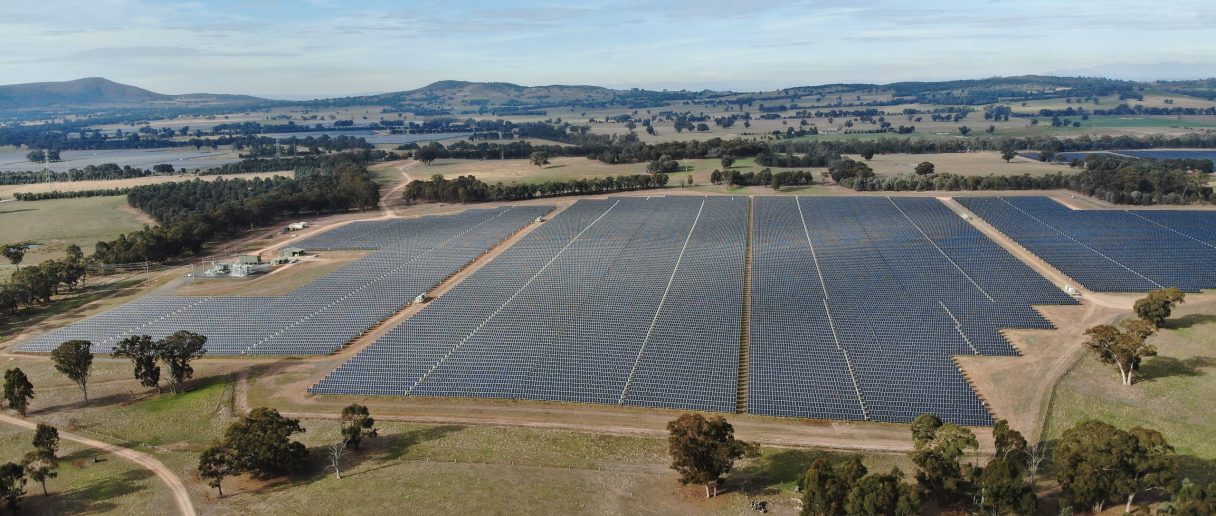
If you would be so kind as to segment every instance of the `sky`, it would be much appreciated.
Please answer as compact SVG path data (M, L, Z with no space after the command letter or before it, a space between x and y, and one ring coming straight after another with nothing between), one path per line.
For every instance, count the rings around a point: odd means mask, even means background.
M0 84L65 80L98 76L164 93L233 93L292 99L351 95L408 90L439 80L502 81L525 85L584 84L628 88L754 91L839 82L885 83L908 80L938 80L1026 74L1098 75L1140 80L1216 77L1216 0L1006 0L1002 1L852 0L753 2L733 0L566 2L479 1L239 0L178 1L166 0L0 0Z

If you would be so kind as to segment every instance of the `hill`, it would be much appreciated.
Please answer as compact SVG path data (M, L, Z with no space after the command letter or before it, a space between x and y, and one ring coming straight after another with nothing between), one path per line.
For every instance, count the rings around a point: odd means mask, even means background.
M216 104L239 104L265 101L252 96L197 93L178 95L167 95L97 77L66 81L0 85L0 110L17 110L78 107L96 107L129 106L151 107L169 104L193 105Z

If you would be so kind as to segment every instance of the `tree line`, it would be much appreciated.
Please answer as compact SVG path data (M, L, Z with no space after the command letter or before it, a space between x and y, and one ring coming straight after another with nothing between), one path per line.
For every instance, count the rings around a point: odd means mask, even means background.
M662 188L668 183L668 175L662 173L612 176L597 178L522 184L517 183L507 184L502 183L488 184L472 176L460 176L451 181L440 175L435 175L429 180L414 180L407 185L402 195L407 203L424 202L447 202L464 203L519 200L555 196L599 194L647 189Z
M14 199L20 201L36 201L69 198L82 198L125 195L132 191L132 187L124 188L95 189L87 190L63 191L57 190L49 192L24 193L16 191L13 195Z
M94 258L101 263L125 263L145 261L162 261L188 253L199 255L205 242L229 236L285 216L309 212L317 213L372 209L379 203L379 186L371 178L365 166L354 155L340 154L326 157L319 165L321 171L299 180L283 177L244 179L219 179L209 182L200 180L133 187L128 196L128 204L146 212L160 223L97 245Z

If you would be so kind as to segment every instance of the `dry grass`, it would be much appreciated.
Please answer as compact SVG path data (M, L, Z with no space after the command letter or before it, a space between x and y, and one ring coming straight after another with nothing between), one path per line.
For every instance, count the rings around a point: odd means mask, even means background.
M125 196L117 196L23 202L18 201L0 203L0 243L30 241L42 246L28 252L21 265L37 264L48 259L62 257L70 244L79 245L86 254L91 254L95 243L102 240L112 240L121 234L141 229L148 219L128 207ZM0 268L0 272L6 276L11 267L6 261Z
M934 164L936 173L948 173L965 176L1004 175L1018 175L1029 174L1033 176L1052 174L1059 172L1067 174L1077 172L1066 165L1044 163L1018 156L1006 164L998 152L971 152L964 153L912 154L879 154L866 162L879 176L895 176L912 173L918 164L926 161ZM859 155L850 155L851 159L863 161Z
M1216 314L1216 301L1182 304L1164 329L1152 339L1161 356L1144 360L1138 381L1130 387L1120 386L1116 370L1087 355L1059 382L1044 433L1048 438L1058 438L1064 430L1085 419L1100 419L1125 428L1137 425L1158 429L1179 452L1207 462L1209 479L1216 480L1216 444L1211 430L1216 427L1216 411L1212 408L1216 395Z

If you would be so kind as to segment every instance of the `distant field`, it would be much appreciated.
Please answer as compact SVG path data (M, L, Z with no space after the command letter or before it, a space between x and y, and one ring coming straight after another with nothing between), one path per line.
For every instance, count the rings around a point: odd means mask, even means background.
M472 175L488 183L538 183L550 181L562 181L634 174L645 174L646 163L621 164L613 165L581 157L562 157L551 159L551 164L538 168L527 160L437 160L432 165L416 167L410 170L411 177L417 179L428 179L430 175L440 174L450 179L462 175ZM668 174L670 187L682 184L691 174L696 184L701 186L708 185L712 169L723 169L719 159L689 159L680 161L682 167L680 171ZM732 168L743 173L760 170L764 167L756 166L750 157L736 160ZM793 169L773 168L774 171ZM803 170L813 170L810 166Z
M178 147L174 148L106 150L67 150L61 152L61 161L49 163L48 169L61 172L74 168L80 169L90 165L113 163L119 166L129 166L137 168L150 168L155 165L164 163L173 165L177 169L203 169L240 161L238 153L232 149L222 148L214 151L209 149L196 150L192 147ZM0 173L7 171L41 171L45 164L30 162L26 157L28 149L0 152Z
M233 174L220 176L216 175L197 176L191 175L155 176L127 179L42 183L19 185L0 185L0 199L12 197L14 193L37 193L53 191L80 191L84 190L124 188L136 186L193 180L198 179L206 181L211 181L221 177L227 179L239 178L248 179L272 177L278 175L290 176L292 172L268 172L264 173Z
M1124 427L1140 425L1160 430L1180 454L1193 455L1209 464L1206 473L1209 481L1216 480L1216 444L1211 430L1216 427L1216 413L1211 404L1216 397L1216 317L1211 301L1206 306L1182 304L1161 332L1150 341L1158 347L1160 356L1146 359L1140 369L1137 382L1129 387L1120 386L1116 370L1087 355L1058 385L1044 432L1046 438L1058 438L1065 429L1083 419L1096 418Z
M96 241L114 239L120 234L138 230L151 220L129 207L124 196L116 196L24 202L14 201L0 203L0 243L31 241L42 246L28 252L22 265L36 264L48 259L62 257L67 246L73 244L81 246L86 254L92 253ZM0 267L0 274L7 275L12 266L5 262Z
M1067 174L1077 171L1065 165L1044 163L1019 156L1008 163L1001 159L999 152L973 152L966 153L914 154L884 154L876 155L867 163L879 176L895 176L914 172L915 167L922 162L932 162L935 166L935 172L968 176L979 175L1017 175L1028 174L1036 176L1061 172ZM864 160L860 156L852 155L851 159Z

